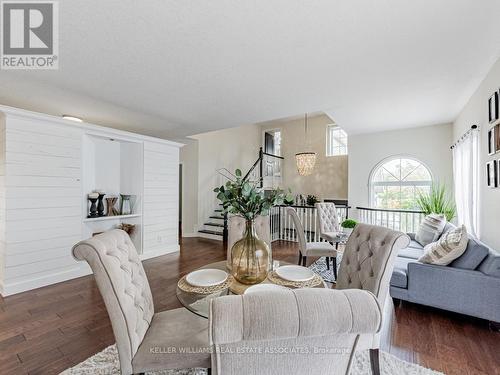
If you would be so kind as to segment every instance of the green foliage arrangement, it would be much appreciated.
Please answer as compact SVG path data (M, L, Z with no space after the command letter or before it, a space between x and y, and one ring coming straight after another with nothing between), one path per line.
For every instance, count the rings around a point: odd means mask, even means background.
M312 206L313 206L318 202L318 198L314 195L307 195L306 201L307 205Z
M450 221L456 216L456 206L453 200L447 191L446 186L439 184L433 184L430 189L429 193L419 193L417 197L417 203L420 209L427 215L433 213L440 214L444 214L447 220Z
M355 227L357 223L355 220L351 219L346 219L341 223L341 227L349 229L351 229Z
M276 189L265 195L263 190L257 186L260 181L249 181L243 178L241 170L236 169L233 179L226 182L226 184L214 189L214 192L217 193L217 197L222 204L224 213L229 213L241 216L247 220L253 220L260 215L264 216L269 214L269 210L274 206L283 204L285 200L293 200L293 197L287 196L282 189Z

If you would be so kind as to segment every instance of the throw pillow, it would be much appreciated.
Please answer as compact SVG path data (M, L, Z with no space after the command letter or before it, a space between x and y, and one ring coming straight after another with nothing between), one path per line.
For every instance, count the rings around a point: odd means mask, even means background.
M440 214L430 214L425 217L418 230L415 236L415 240L423 246L425 247L427 245L438 240L443 231L446 224L446 219L444 215Z
M418 260L419 262L438 265L447 265L459 257L465 252L468 242L468 235L465 226L462 226L447 232L436 242L429 244L424 247L424 253Z

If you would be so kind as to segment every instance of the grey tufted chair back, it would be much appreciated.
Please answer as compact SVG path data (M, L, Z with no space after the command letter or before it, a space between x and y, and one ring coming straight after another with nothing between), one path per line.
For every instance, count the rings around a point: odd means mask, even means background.
M325 202L321 203L316 203L315 206L317 210L317 214L319 226L320 234L321 236L325 233L338 232L340 231L340 225L338 215L335 204L330 202L326 203Z
M408 246L410 239L406 234L383 227L365 224L357 224L353 232L348 239L342 258L336 286L337 289L362 289L372 292L378 299L380 303L383 307L389 291L389 283L392 275L395 259L399 250Z
M227 264L230 268L230 263L231 249L235 242L236 242L242 238L244 234L246 226L245 219L239 216L230 216L228 219L228 233L227 256ZM271 251L271 242L270 227L269 216L258 216L254 221L255 230L259 239L265 241Z
M380 306L372 293L359 290L298 289L272 292L228 296L212 299L210 303L209 327L210 343L213 349L212 356L212 371L218 375L289 375L293 374L344 375L349 374L349 369L360 336L371 335L380 330L381 318Z
M294 224L297 235L297 237L299 244L299 250L300 250L302 254L306 254L306 241L304 228L302 223L295 209L291 207L287 207L286 210L287 214L291 217Z
M103 298L111 321L119 355L123 373L132 373L132 360L150 325L154 314L154 309L152 295L145 272L136 250L127 233L121 230L116 229L95 236L87 240L79 242L72 248L73 256L78 260L85 260L90 266L94 274L98 287Z

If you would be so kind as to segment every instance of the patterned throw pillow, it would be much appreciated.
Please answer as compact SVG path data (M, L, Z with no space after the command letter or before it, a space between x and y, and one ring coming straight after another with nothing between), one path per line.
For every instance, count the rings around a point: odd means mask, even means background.
M430 214L425 217L418 230L415 236L415 240L419 243L424 247L429 244L436 241L442 233L446 224L446 219L444 215L440 214Z
M424 253L418 260L419 262L438 265L447 265L459 257L465 252L468 242L468 237L466 227L462 225L463 226L451 230L442 235L439 241L431 243L424 247Z

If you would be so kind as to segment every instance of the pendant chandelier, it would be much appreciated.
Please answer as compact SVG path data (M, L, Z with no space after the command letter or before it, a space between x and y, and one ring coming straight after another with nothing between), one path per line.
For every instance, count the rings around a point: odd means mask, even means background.
M316 156L317 156L315 152L300 152L295 155L296 159L297 168L299 175L304 176L311 175L314 169L316 161ZM307 138L308 118L306 112L305 117L305 135L306 147L307 145Z

